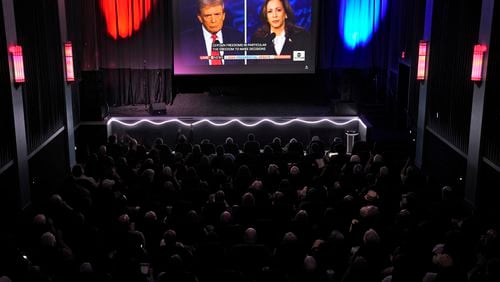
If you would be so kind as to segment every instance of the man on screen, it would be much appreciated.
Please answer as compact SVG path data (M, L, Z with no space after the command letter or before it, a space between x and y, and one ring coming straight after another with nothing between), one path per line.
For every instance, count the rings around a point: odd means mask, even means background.
M219 50L216 46L222 44L226 45L229 43L242 43L244 38L242 33L229 27L224 27L225 13L224 4L224 0L197 0L198 4L198 9L197 18L201 25L200 26L189 30L181 34L181 51L183 64L190 65L222 65L234 63L240 63L243 61L233 60L225 60L223 56L228 55L233 55L241 53L236 50Z

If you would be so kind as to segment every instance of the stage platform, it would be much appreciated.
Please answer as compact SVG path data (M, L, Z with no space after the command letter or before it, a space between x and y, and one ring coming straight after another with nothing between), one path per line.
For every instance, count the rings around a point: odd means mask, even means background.
M327 143L331 143L336 136L346 140L345 131L354 131L359 132L355 140L366 140L367 132L367 126L357 115L341 116L333 115L331 103L327 98L313 95L295 95L287 96L282 93L242 95L215 95L205 92L201 93L183 93L177 94L172 104L165 104L166 113L160 115L152 114L147 104L117 107L110 107L110 114L107 120L107 134L112 134L137 136L143 144L149 145L155 137L161 137L168 143L174 143L178 130L187 135L192 129L195 143L199 143L202 139L206 138L217 144L223 143L226 137L231 136L237 143L244 143L248 133L254 133L258 139L265 143L270 143L274 137L280 137L284 143L293 137L307 144L314 135L318 136Z
M243 144L246 140L248 134L252 133L264 144L270 143L274 137L280 137L283 142L288 142L292 137L307 145L313 136L317 136L329 145L337 137L341 137L347 144L347 137L346 132L357 132L353 140L365 141L368 129L365 123L357 117L298 117L294 118L284 117L183 117L176 118L172 117L113 117L107 121L107 133L119 136L130 135L149 147L156 137L162 137L167 144L175 144L177 135L181 133L187 136L192 134L194 143L199 143L204 139L208 139L216 144L222 144L228 136L232 137L236 143Z
M275 116L286 117L309 116L330 116L333 114L330 101L324 97L316 97L312 95L294 96L287 97L286 95L282 94L228 95L214 95L207 92L201 93L181 93L176 95L172 103L165 105L166 113L164 116L174 117L189 116L223 116L242 117L247 116L256 117ZM141 104L139 105L117 106L110 106L109 113L111 117L148 116L152 115L148 110L148 105Z
M280 137L283 143L287 143L291 137L307 145L313 136L318 136L327 144L331 143L335 137L340 137L346 145L348 143L346 132L353 131L358 132L353 141L366 141L370 144L376 143L387 144L387 148L394 151L402 162L407 159L408 151L407 132L383 127L374 127L369 119L363 116L338 114L338 110L349 113L350 111L339 108L326 98L314 97L283 97L283 95L268 97L253 95L230 96L224 95L212 95L208 93L185 93L177 94L172 104L165 105L166 113L162 115L152 115L148 110L148 106L143 104L118 107L110 107L109 114L104 120L95 122L83 122L79 124L77 132L77 147L93 152L111 133L120 136L130 135L146 146L151 146L156 137L160 137L169 145L175 144L178 132L187 135L192 131L193 143L200 143L202 139L208 139L215 144L222 144L229 135L236 143L243 144L249 133L253 133L262 144L269 144L274 137Z

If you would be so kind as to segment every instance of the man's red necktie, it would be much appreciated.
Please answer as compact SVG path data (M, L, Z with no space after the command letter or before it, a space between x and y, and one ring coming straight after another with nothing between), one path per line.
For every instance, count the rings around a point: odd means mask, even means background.
M211 65L222 65L222 60L220 59L212 59L211 61ZM214 50L212 46L211 56L220 56L220 52L218 50ZM212 44L216 43L217 39L217 35L216 34L212 34Z

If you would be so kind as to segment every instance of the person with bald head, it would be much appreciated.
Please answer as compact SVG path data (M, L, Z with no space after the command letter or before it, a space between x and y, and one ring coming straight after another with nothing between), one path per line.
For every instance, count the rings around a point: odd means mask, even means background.
M249 227L245 231L242 237L242 243L233 245L229 251L230 264L235 269L242 272L251 278L262 268L270 265L270 250L263 244L259 243L258 233L256 229Z

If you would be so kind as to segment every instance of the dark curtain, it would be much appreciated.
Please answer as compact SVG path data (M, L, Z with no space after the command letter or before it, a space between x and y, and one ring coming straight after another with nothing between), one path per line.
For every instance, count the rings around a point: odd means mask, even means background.
M498 133L500 121L500 113L498 106L500 103L500 80L498 79L500 76L500 5L495 5L494 10L494 14L491 37L490 50L486 51L489 53L486 86L485 103L483 119L483 156L498 166L500 166L500 134Z
M149 69L103 69L103 81L105 89L107 105L111 106L115 106L169 102L170 88L169 82L171 73L169 69L159 69L155 70Z
M326 1L320 1L319 38L319 59L320 57L319 65L320 69L325 69L340 68L344 69L349 68L354 69L383 68L387 65L388 47L389 26L390 18L390 0L355 1L339 0L328 0ZM372 38L363 46L359 46L352 50L346 46L340 34L339 25L342 1L354 5L364 2L373 4L375 2L382 6L382 2L387 4L386 16L380 20L378 28L373 30Z
M405 126L415 128L417 123L420 83L416 78L418 55L418 44L423 35L423 30L425 22L425 1L415 0L409 0L405 1L392 1L391 5L390 24L390 31L388 47L388 87L386 99L388 107L392 112L393 124L397 126Z
M337 44L335 43L339 40L338 29L338 16L332 16L334 15L338 15L338 0L331 0L329 1L320 1L319 13L318 36L319 37L318 44L318 58L320 58L317 66L321 69L331 69L335 66L334 59L334 49Z
M170 56L171 50L169 21L170 17L170 1L152 0L143 0L113 1L123 5L128 2L130 11L127 21L135 20L134 15L137 6L133 3L142 2L151 6L150 14L142 21L139 30L133 32L126 38L119 37L115 40L108 32L108 28L101 4L101 2L108 2L114 0L97 0L96 9L96 26L99 50L99 67L105 69L164 69L171 68L171 63ZM121 21L116 20L117 27Z
M5 31L2 5L0 5L0 54L3 54L0 58L0 132L2 132L2 136L0 139L0 168L10 161L14 158L14 134L12 106L11 91L10 87L11 87L9 75L8 54L6 47L6 40L4 31Z
M318 43L318 71L322 78L326 92L331 98L345 101L358 102L364 101L377 102L379 96L383 95L389 52L391 43L389 39L390 33L390 0L384 1L379 0L367 1L328 0L319 2ZM363 46L358 46L353 50L347 47L342 37L340 30L341 1L349 4L358 5L362 2L372 4L376 2L382 6L382 2L387 4L386 16L380 20L378 28L373 30L372 38Z
M76 83L71 84L72 97L73 121L74 126L77 126L81 120L81 115L80 90L77 83L82 79L82 71L86 69L94 69L95 66L84 65L84 55L92 54L95 62L95 48L91 48L96 45L85 41L88 38L85 36L86 32L93 31L92 33L95 33L95 21L92 25L88 19L88 18L95 19L95 14L88 15L86 13L94 11L91 9L87 9L85 5L94 5L94 1L82 0L73 0L71 1L65 1L67 34L68 41L72 42L73 50L73 60L75 75L75 79Z
M470 79L472 64L473 45L477 43L481 10L481 1L455 0L434 1L431 43L430 44L430 55L428 79L428 98L427 121L428 126L467 155L470 123L473 87L473 83Z
M25 117L28 148L29 153L34 150L64 125L64 107L63 70L57 0L31 1L27 0L14 1L18 42L23 48L25 73L26 81L23 86Z
M106 100L109 106L117 106L159 102L172 103L171 79L172 53L171 16L170 1L156 0L130 0L126 1L106 0L95 0L93 1L83 1L80 6L89 18L82 20L89 21L94 14L95 22L81 28L83 36L83 45L95 50L93 54L85 50L82 56L82 69L87 70L102 70ZM123 33L123 28L128 26L135 27L128 32Z

